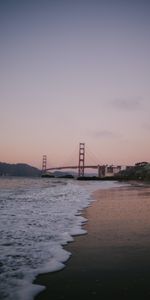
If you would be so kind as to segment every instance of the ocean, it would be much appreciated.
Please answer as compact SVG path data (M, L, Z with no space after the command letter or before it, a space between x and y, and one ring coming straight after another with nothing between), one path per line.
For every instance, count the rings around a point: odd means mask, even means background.
M13 300L32 300L37 293L44 288L32 283L36 276L41 273L57 271L64 268L66 262L71 254L62 248L63 246L72 241L75 235L84 234L87 232L82 229L82 224L87 221L81 214L83 209L91 204L93 200L91 195L94 190L120 186L120 184L114 181L97 181L83 182L74 180L37 178L1 177L0 180L0 299Z

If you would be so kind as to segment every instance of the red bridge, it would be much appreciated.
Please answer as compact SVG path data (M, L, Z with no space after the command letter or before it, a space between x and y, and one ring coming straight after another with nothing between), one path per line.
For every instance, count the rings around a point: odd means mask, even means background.
M59 170L72 169L78 169L78 176L83 178L85 169L97 169L98 175L98 177L112 176L121 170L121 166L117 166L111 165L110 166L106 165L98 165L100 164L94 165L85 165L85 143L80 143L79 146L79 158L78 165L63 166L57 167L47 167L47 156L45 155L43 155L42 168L42 174L46 174L49 171Z

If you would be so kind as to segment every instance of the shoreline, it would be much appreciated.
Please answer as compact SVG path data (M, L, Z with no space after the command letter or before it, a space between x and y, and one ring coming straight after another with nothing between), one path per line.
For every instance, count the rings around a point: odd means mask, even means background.
M150 249L150 241L148 233L150 234L150 204L148 200L150 197L150 188L133 184L132 186L115 188L104 190L99 190L93 193L95 201L91 202L90 206L83 210L82 214L88 221L81 227L88 232L84 235L75 236L73 242L67 244L64 249L72 253L70 258L65 264L65 268L60 271L38 275L34 282L47 288L35 296L34 300L63 299L76 299L82 297L89 299L100 299L105 300L114 297L118 299L132 299L136 296L136 299L149 299L150 295L149 279L150 273L150 259L149 255ZM146 203L142 207L143 197Z

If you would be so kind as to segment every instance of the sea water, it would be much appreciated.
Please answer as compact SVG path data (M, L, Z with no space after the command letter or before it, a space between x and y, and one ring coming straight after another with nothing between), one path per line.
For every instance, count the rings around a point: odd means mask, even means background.
M113 187L119 185L115 182L80 182L75 180L36 178L11 178L1 177L0 180L0 299L14 300L28 300L33 299L34 295L44 288L32 283L38 273L51 272L63 269L65 261L67 261L71 254L63 249L63 245L73 240L73 236L80 234L84 234L85 230L82 229L82 224L87 220L81 216L81 211L90 204L92 200L91 195L92 191L97 189Z

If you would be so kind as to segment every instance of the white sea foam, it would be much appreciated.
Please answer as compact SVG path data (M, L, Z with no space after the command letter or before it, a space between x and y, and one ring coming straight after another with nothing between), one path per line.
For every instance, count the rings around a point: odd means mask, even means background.
M43 287L31 284L38 273L57 271L63 268L65 262L71 254L63 249L63 245L72 240L74 235L83 234L86 232L80 226L87 220L80 215L83 208L87 207L91 201L91 192L99 188L108 188L117 185L113 182L82 182L51 179L8 179L4 178L0 180L0 208L1 212L0 227L0 235L1 239L0 252L0 289L1 299L14 300L31 300L35 294L40 291Z

